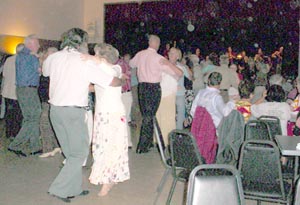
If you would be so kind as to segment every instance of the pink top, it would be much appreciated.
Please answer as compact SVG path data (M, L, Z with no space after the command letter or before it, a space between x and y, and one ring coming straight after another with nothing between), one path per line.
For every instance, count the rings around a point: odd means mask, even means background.
M156 83L162 82L161 81L161 76L162 72L165 72L171 75L175 75L175 73L169 67L165 65L161 65L159 61L165 58L159 54L158 54L156 50L151 48L146 49L139 52L130 60L129 64L131 68L137 67L137 74L139 82Z
M128 79L127 79L125 83L122 87L122 92L126 92L131 90L131 73L129 64L124 60L123 59L119 59L117 62L117 63L122 69L122 73L127 75L130 78Z

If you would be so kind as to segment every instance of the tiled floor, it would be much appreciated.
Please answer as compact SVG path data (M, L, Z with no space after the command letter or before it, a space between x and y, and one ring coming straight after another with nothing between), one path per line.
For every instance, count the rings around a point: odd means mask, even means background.
M0 123L0 195L0 205L60 205L65 203L47 194L48 187L58 173L63 159L62 155L56 155L55 157L42 159L36 156L24 158L17 158L14 154L6 152L7 140L2 136L3 130L3 120ZM90 190L90 194L84 197L76 197L70 204L77 205L153 205L157 186L163 174L164 170L163 164L161 163L159 154L157 150L153 150L149 153L141 155L135 154L134 150L129 151L130 163L131 179L123 183L116 185L106 197L97 197L99 187L92 185L87 181L90 173L90 168L83 168L83 183L84 188ZM185 204L184 195L184 184L180 182L177 185L172 201L171 205L181 205ZM170 175L157 204L161 205L165 204L171 184L172 178ZM247 205L252 205L257 204L253 201L247 201ZM88 165L92 163L91 158L89 158Z

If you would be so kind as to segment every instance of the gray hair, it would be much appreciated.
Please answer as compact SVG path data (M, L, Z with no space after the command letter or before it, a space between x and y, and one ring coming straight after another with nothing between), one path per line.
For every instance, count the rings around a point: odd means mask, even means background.
M193 54L192 53L189 57L190 60L193 64L195 66L199 64L199 57L197 55Z
M55 47L50 47L47 49L47 53L50 54L57 52L59 50Z
M153 41L158 42L156 43L160 43L160 38L156 35L149 35L149 43Z
M24 41L24 45L27 47L30 43L32 40L38 39L36 35L34 34L30 34L32 35L27 35L29 36L25 37Z
M109 44L103 43L99 43L101 44L96 44L94 48L95 55L105 58L109 63L114 64L116 63L119 58L119 52L116 48Z
M222 75L218 72L213 72L209 75L208 80L208 85L211 86L216 86L221 84L222 79Z
M228 65L229 63L229 59L227 55L222 55L218 58L220 59L220 64L224 65Z
M16 47L16 51L17 55L21 50L23 50L25 46L23 43L19 43Z
M79 28L73 28L67 31L68 32L63 33L62 38L62 42L60 46L61 48L62 49L66 47L74 48L77 49L79 48L81 44L88 42L88 33L85 31Z
M281 86L282 85L283 77L279 74L275 74L271 76L269 80L269 82L270 86L275 85L280 85Z

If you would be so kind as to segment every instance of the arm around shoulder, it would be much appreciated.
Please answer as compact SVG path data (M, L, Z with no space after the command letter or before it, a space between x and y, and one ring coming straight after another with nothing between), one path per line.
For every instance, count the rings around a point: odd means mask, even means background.
M122 79L115 77L114 77L109 85L110 86L114 87L118 87L122 85Z

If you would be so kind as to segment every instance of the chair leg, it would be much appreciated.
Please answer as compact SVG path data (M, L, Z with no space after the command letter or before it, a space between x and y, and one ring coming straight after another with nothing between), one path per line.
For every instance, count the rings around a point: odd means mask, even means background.
M160 182L160 184L158 186L156 191L157 191L156 197L155 198L154 205L156 205L158 199L160 195L167 180L169 173L170 175L171 170L170 168L166 168L166 170L165 170Z
M170 168L166 168L166 170L165 170L161 180L160 183L157 188L157 192L161 192L161 190L162 190L164 186L166 181L167 181L168 176L171 172L171 169Z
M178 179L176 178L174 178L170 191L168 196L167 203L165 204L170 205L171 200L176 186Z

